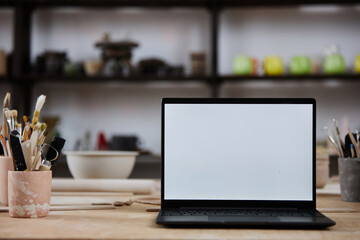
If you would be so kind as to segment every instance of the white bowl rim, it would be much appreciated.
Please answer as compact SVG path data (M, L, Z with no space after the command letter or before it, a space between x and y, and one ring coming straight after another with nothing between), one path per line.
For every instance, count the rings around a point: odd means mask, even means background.
M135 156L139 155L139 152L135 151L66 151L62 152L66 155L73 156L112 156Z

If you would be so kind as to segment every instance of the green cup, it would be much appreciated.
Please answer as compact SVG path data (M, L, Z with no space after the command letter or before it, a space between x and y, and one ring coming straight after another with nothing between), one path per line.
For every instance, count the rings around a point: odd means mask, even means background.
M236 75L251 75L253 66L251 58L248 56L240 55L242 56L236 56L233 61L233 73Z
M303 75L310 74L311 72L311 62L309 57L305 56L293 56L290 63L290 73L294 75Z
M324 72L327 74L344 74L346 71L346 66L345 61L342 55L338 54L332 54L325 57L324 66Z

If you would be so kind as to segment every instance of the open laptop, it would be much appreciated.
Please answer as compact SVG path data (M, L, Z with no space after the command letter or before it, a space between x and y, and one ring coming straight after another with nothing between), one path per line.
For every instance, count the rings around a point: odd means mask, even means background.
M162 102L162 179L161 210L156 220L157 224L185 226L222 226L296 228L320 228L335 225L335 222L316 211L315 172L315 123L316 103L314 99L213 99L165 98Z

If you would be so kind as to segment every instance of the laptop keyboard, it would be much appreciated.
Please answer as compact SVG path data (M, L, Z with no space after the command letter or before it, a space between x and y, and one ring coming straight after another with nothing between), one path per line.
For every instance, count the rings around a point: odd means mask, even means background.
M163 214L165 216L251 216L274 217L309 217L313 216L310 211L304 210L290 210L284 209L286 210L262 209L205 209L166 209Z

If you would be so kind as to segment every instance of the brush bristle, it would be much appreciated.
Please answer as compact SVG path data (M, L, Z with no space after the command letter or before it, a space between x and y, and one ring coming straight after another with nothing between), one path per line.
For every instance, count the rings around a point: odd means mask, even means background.
M17 118L18 114L17 110L11 110L11 116L15 118Z
M42 132L46 130L47 126L47 124L46 123L42 123L40 127L40 131L42 131Z
M5 110L4 113L6 118L10 118L11 116L11 110Z
M11 95L8 91L4 99L3 106L5 108L9 106L10 104L10 99Z
M46 98L46 96L44 95L40 95L37 100L36 105L36 106L35 110L40 112L45 102Z

